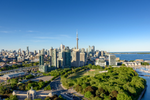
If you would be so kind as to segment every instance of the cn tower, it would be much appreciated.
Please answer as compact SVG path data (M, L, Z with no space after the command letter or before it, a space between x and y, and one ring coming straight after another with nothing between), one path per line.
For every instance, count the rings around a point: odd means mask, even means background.
M76 32L77 38L76 36L77 44L77 50L78 48L78 39L79 41L78 36L78 32Z

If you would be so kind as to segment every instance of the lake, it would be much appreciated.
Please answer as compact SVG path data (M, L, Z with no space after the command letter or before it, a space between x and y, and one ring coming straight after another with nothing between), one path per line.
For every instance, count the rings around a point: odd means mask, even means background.
M115 57L119 57L121 61L122 60L128 60L128 61L137 59L150 60L150 54L113 54L117 56Z

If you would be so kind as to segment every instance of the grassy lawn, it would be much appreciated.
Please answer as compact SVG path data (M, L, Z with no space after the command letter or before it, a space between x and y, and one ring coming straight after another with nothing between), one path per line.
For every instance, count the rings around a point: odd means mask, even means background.
M93 76L100 73L98 72L103 70L98 69L94 69L93 71L88 70L86 71L81 71L77 73L75 73L69 76L68 78L74 79L85 76L86 75Z
M86 71L85 71L82 71L75 73L69 76L68 78L75 79L83 76L85 72L86 74Z
M95 75L100 73L98 72L102 70L99 69L95 69L95 71L89 71L83 74L84 75L94 76Z

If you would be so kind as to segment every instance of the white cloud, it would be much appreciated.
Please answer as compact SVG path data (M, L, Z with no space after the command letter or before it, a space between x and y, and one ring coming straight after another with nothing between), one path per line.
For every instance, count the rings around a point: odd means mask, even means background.
M29 30L26 32L39 32L37 31Z
M61 37L72 38L70 36L66 35L60 35Z
M9 33L11 31L0 31L2 33Z
M48 40L31 40L29 41L36 42L46 42Z
M34 38L43 39L59 39L59 37L36 37Z

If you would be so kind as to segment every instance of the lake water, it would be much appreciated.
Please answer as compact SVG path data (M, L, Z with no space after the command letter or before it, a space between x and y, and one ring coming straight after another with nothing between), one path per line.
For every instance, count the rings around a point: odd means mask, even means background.
M128 60L128 61L137 59L150 60L150 54L115 54L117 58L118 56L120 59L121 60ZM139 76L141 77L145 79L146 79L147 83L147 88L145 93L141 100L150 100L150 77L143 76ZM150 73L146 73L142 72L139 74L146 75L150 75ZM140 69L135 69L138 71L140 71Z
M128 61L137 59L150 60L150 54L115 54L117 58L118 56L120 59L121 60L128 60Z
M141 100L150 100L150 77L144 76L139 76L141 77L145 79L146 79L147 83L147 87L146 91ZM150 75L150 73L146 73L142 72L139 74L146 75ZM138 71L140 71L140 69L135 69Z

